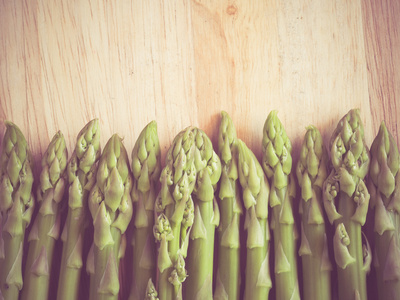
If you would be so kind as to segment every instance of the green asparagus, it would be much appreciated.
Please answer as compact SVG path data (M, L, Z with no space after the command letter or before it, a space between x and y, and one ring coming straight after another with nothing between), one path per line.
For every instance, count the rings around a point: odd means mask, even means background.
M339 122L330 140L331 161L334 168L324 183L323 190L323 197L324 207L330 223L334 224L335 231L333 239L334 256L337 266L339 299L367 299L366 275L369 270L371 259L369 245L363 237L361 229L366 220L370 196L363 180L368 173L370 161L369 151L365 143L363 127L358 109L353 109L348 112Z
M155 201L157 194L156 188L161 168L160 153L160 149L157 131L157 123L153 121L144 128L139 137L133 149L132 156L132 169L134 177L132 193L132 197L134 204L134 209L135 213L132 243L133 245L133 278L129 300L144 299L149 280L152 282L156 280L156 260L155 241L153 236L154 214Z
M6 122L6 131L2 143L0 161L0 259L0 294L4 299L11 300L18 299L20 291L23 287L22 266L25 232L32 219L35 201L32 192L33 177L32 170L33 167L31 155L25 138L19 128L14 124L10 122Z
M128 155L120 137L115 134L109 139L100 158L96 176L96 182L92 189L91 189L88 202L93 221L94 231L93 251L89 253L93 256L92 260L94 264L94 273L91 278L89 299L93 300L98 299L118 299L120 287L119 280L119 261L124 256L126 245L126 238L124 234L131 220L133 212L133 206L131 198L132 182L132 177L129 165Z
M95 180L96 168L96 164L100 156L100 140L99 123L98 119L94 119L87 124L79 133L77 139L75 149L67 166L67 171L69 188L68 193L68 211L65 224L62 233L61 238L63 242L63 246L57 295L57 300L71 300L78 299L81 284L83 261L87 254L87 249L84 248L84 242L87 237L90 226L88 215L88 196Z
M329 258L326 227L323 207L322 194L323 184L327 177L328 155L323 143L320 132L314 127L310 125L307 129L300 152L300 155L296 170L297 177L301 190L301 201L300 205L301 223L301 242L299 253L302 259L303 279L303 294L305 299L312 300L331 300L331 276L332 266Z
M400 156L396 142L387 129L383 121L378 133L371 146L371 162L369 174L369 183L368 188L371 195L371 201L370 205L374 212L375 217L374 228L375 236L374 234L375 256L374 264L377 274L377 283L379 299L384 300L397 299L400 294L400 174L399 170L400 166Z
M293 211L293 200L295 196L295 183L292 171L291 143L278 117L276 111L272 111L268 116L264 125L262 147L263 154L262 165L271 185L269 202L272 209L271 229L273 230L274 241L275 265L275 276L276 298L280 300L292 299L300 299L297 269L297 249L296 242L298 235L296 229Z
M186 279L187 275L185 267L185 261L189 240L189 234L194 218L194 204L191 196L196 182L195 151L195 140L196 132L192 127L188 127L177 135L167 153L166 160L166 165L163 169L160 176L161 188L159 197L157 197L155 209L157 214L153 231L155 237L158 243L158 256L157 260L158 280L158 295L161 300L169 300L182 299L182 283Z
M215 189L221 175L221 163L219 158L214 151L211 141L203 131L195 127L193 131L195 135L194 140L195 147L194 162L197 176L195 186L193 191L194 213L194 220L192 228L190 232L190 239L187 260L187 269L188 277L185 284L185 299L199 299L197 300L213 299L214 241L215 231L220 219L219 207L214 196Z
M246 259L246 263L244 297L247 300L268 299L269 294L272 284L270 275L269 252L269 243L270 237L268 221L268 207L270 188L269 184L261 166L254 154L240 139L238 142L239 146L238 169L240 184L242 188L242 195L244 206L246 210L245 228L247 232L246 249L247 247Z
M39 211L35 218L28 238L29 246L25 274L25 282L22 291L22 299L48 299L49 293L51 273L55 243L58 239L60 235L60 228L61 220L60 209L64 195L64 191L66 183L65 173L68 156L64 137L59 130L52 139L42 159L42 170L40 176L40 184L37 195L38 195L37 202L39 206Z
M241 262L240 257L241 252L240 245L240 235L241 217L243 210L239 189L238 172L238 148L237 143L236 130L230 117L226 112L222 112L221 115L218 144L222 167L222 171L219 186L220 224L218 228L218 258L216 278L216 287L214 295L214 300L222 300L227 299L238 300L240 296L241 278L242 273L240 269Z

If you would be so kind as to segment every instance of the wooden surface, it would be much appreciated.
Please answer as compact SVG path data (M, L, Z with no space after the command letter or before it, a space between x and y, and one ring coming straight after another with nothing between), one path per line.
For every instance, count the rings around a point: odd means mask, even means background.
M203 128L216 144L221 109L227 111L234 121L240 138L260 157L263 124L269 112L275 108L294 145L294 157L308 125L313 124L319 128L327 141L340 118L351 108L360 107L368 144L372 142L381 121L386 120L388 126L399 142L397 119L400 115L400 17L400 1L378 0L310 0L288 1L273 0L257 1L240 0L144 1L88 1L0 0L0 141L4 133L4 120L10 120L17 124L26 136L36 160L40 159L53 135L59 130L64 133L70 153L81 128L92 118L100 119L103 146L114 132L123 136L129 154L142 128L153 119L157 120L163 158L175 134L191 124Z

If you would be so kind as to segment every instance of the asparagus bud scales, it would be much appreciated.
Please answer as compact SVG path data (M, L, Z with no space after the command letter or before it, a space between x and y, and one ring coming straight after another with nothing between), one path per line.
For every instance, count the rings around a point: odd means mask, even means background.
M87 204L89 192L95 182L96 164L100 156L100 136L99 123L98 119L93 119L85 125L78 135L74 151L67 167L68 182L69 186L68 191L68 209L66 221L63 229L61 238L63 242L63 246L57 295L57 299L62 300L78 299L82 273L83 261L87 251L84 247L84 242L86 239L89 226L88 217L88 209Z
M274 235L276 294L278 299L300 299L298 284L296 242L297 233L295 228L292 204L295 193L295 185L291 171L292 167L291 144L281 123L277 116L277 111L272 111L268 116L264 125L262 146L263 154L262 165L265 172L271 183L270 194L270 205L272 208L272 215L271 226Z
M327 171L328 157L319 131L314 127L310 125L307 129L300 152L300 155L296 170L298 181L301 188L301 200L300 209L302 217L301 228L301 244L299 252L302 259L303 275L303 291L305 299L331 299L331 273L332 267L329 258L328 251L327 236L324 217L323 213L322 192L323 183L328 175Z
M23 246L26 227L30 224L34 208L34 198L32 194L32 188L33 180L31 155L25 138L19 128L14 124L10 122L6 122L6 131L2 143L0 161L0 233L0 288L1 294L4 299L18 299L20 290L22 289L23 283L22 270Z
M377 272L377 282L379 299L396 299L400 293L400 241L399 237L400 223L399 212L400 214L400 204L399 189L400 177L399 173L400 163L400 158L398 148L396 142L393 137L387 129L383 121L378 133L371 146L371 164L369 174L369 187L371 194L371 208L374 209L375 217L375 223L374 227L375 235L375 261L374 266Z
M146 287L145 295L144 300L159 300L157 291L156 290L152 280L150 278Z
M94 232L94 244L93 248L94 262L94 276L91 280L90 293L90 299L118 299L119 287L119 263L120 259L124 254L124 234L132 217L133 212L131 196L132 180L127 153L121 139L118 135L114 134L107 143L101 156L96 176L96 182L91 191L89 197L89 209L93 218Z
M28 256L25 273L25 284L22 293L22 299L47 299L49 294L50 274L55 241L59 238L60 226L60 218L59 207L64 196L65 180L64 175L67 163L67 151L64 138L60 131L58 132L51 141L42 159L42 170L40 176L40 186L38 192L38 202L40 206L28 239L29 243Z
M358 109L353 109L348 112L339 122L331 138L330 144L331 150L331 161L334 169L324 183L323 201L326 212L330 221L336 227L334 238L334 251L335 261L338 267L338 287L340 299L366 299L366 274L369 269L370 257L369 246L367 240L363 245L363 239L361 227L365 223L370 196L363 180L368 171L370 162L369 151L365 143L363 127Z
M268 299L269 292L272 285L269 267L269 238L268 215L268 204L270 187L261 166L255 156L242 140L238 140L239 149L238 166L239 181L243 191L243 202L246 212L245 228L247 232L247 236L246 247L247 251L246 256L246 262L244 299Z
M132 153L132 168L134 179L132 193L132 198L135 204L135 213L134 230L132 242L134 244L133 261L133 280L130 295L130 299L144 299L149 280L152 282L155 280L156 263L155 242L153 235L154 213L154 209L156 194L156 184L159 177L161 167L160 158L160 149L157 131L157 125L154 120L144 128L135 144ZM155 290L153 285L150 290Z
M214 299L239 299L240 293L241 274L240 265L240 233L241 217L243 210L239 192L239 186L237 166L238 155L236 130L230 117L226 112L221 112L221 122L219 130L218 147L222 168L221 178L219 184L219 202L221 218L218 230L218 263L216 277L216 289L214 295Z

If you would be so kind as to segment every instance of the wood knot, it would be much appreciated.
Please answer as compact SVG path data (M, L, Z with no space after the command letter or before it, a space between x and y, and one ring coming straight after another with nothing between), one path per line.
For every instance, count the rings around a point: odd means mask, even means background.
M227 14L230 15L235 15L237 12L237 7L234 5L229 5L226 10Z

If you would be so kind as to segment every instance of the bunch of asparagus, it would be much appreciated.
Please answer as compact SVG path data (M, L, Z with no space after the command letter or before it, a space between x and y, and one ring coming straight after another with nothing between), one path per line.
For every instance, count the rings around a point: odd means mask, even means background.
M56 133L43 155L39 178L34 186L33 165L26 139L16 125L7 122L0 155L0 299L143 299L147 300L192 299L268 299L271 295L276 299L368 299L367 275L372 271L379 299L397 299L400 292L400 171L400 154L395 140L383 122L369 152L366 142L359 109L349 111L339 122L326 149L320 132L313 126L307 127L296 166L293 171L292 145L275 110L266 119L262 133L262 157L260 161L244 142L238 138L233 121L226 112L222 112L216 153L209 137L200 128L188 127L177 134L168 150L163 168L156 121L152 121L141 132L133 148L130 160L121 138L116 134L111 137L101 153L99 120L92 120L79 132L74 150L68 161L66 142L61 132ZM372 232L368 232L366 224L371 224ZM126 278L132 279L126 287ZM35 185L37 197L32 191Z

